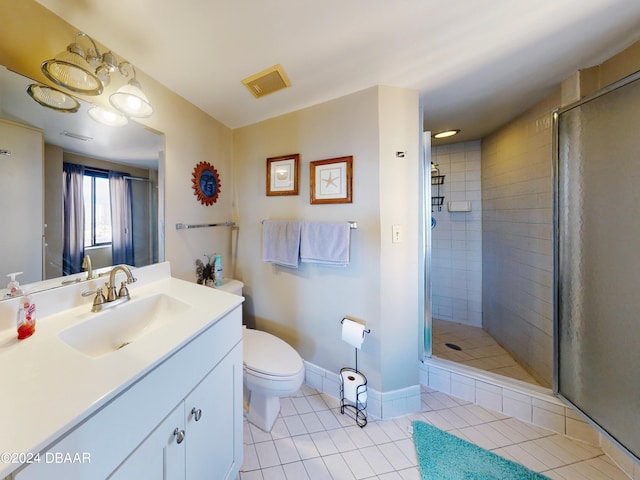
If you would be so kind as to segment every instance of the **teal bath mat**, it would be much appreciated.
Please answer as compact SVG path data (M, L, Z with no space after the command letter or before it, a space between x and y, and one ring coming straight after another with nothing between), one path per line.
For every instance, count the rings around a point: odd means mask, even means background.
M546 476L532 471L519 464L499 456L491 452L423 422L413 421L413 436L422 480L550 480Z

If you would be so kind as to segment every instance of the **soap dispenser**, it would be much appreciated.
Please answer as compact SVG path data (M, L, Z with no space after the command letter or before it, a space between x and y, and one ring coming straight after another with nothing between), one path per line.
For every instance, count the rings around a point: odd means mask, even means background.
M36 316L35 304L34 304L28 291L26 289L21 300L21 305L18 312L17 325L17 329L18 339L21 340L30 337L35 332Z
M7 288L9 291L8 295L12 297L17 297L23 294L20 289L18 281L17 282L16 277L24 272L15 272L7 275L10 280L7 286Z

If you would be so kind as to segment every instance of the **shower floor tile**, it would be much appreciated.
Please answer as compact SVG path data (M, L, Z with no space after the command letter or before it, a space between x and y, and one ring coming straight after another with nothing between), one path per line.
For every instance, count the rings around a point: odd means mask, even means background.
M481 328L434 318L432 322L432 352L433 356L515 379L538 385L539 383L505 350L485 331ZM447 344L457 346L460 350L451 348Z

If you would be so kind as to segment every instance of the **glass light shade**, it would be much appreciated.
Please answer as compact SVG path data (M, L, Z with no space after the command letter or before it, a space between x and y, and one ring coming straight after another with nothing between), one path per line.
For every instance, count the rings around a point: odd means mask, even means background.
M54 88L48 86L36 84L32 84L27 87L27 92L31 98L41 105L65 113L73 113L77 112L80 106L78 100L69 95Z
M102 93L103 89L102 83L92 70L88 62L79 54L68 49L57 56L53 59L47 60L42 64L41 68L46 77L57 84L71 91L88 95L98 95Z
M102 124L109 126L117 127L126 125L128 122L128 118L120 113L116 112L97 106L93 106L88 112L89 116L94 120Z
M119 111L126 115L133 117L148 117L152 115L153 109L146 96L142 91L134 79L127 84L121 87L114 93L109 98L111 104Z
M443 131L433 134L433 138L439 139L448 137L453 136L459 133L461 131L458 129L452 129L454 130L449 130Z

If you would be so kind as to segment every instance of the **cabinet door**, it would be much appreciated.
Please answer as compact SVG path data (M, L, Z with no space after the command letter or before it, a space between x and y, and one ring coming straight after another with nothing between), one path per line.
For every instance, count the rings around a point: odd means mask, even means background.
M182 402L158 426L108 478L115 480L183 480L185 476L185 450L186 442L184 436L184 406Z
M190 480L234 479L242 462L242 360L240 343L221 361L185 399L185 409L187 428L186 447L186 478Z

